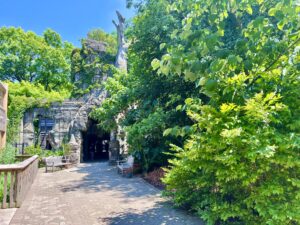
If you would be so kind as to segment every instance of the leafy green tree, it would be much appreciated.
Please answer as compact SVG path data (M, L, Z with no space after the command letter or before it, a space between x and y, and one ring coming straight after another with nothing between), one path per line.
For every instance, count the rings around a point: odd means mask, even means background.
M170 12L182 13L182 29L175 29L172 34L172 42L168 43L168 52L159 60L154 60L152 64L159 74L170 76L178 75L181 79L193 81L200 93L198 97L187 98L184 106L177 108L185 110L194 123L183 148L173 144L175 159L170 160L171 166L165 179L169 193L178 205L189 206L210 224L300 224L299 178L300 170L300 133L299 124L300 112L299 108L300 91L299 75L300 51L300 25L299 20L300 6L289 0L281 1L277 0L267 1L258 0L228 1L181 0L174 2L169 8ZM164 134L172 133L172 128ZM206 95L206 102L201 95Z
M126 0L126 4L127 8L131 8L133 7L139 10L140 10L146 5L147 5L148 2L149 4L149 0Z
M164 137L163 134L165 128L172 126L188 124L191 122L183 111L177 111L176 106L184 103L185 98L193 94L194 83L178 79L178 76L158 76L156 72L152 69L151 63L153 59L160 57L167 52L162 44L171 41L170 34L181 22L178 15L172 16L168 14L167 9L169 4L166 0L153 1L147 2L147 8L134 18L132 24L128 29L127 34L130 44L128 55L129 73L125 74L117 72L105 84L106 90L110 93L110 97L105 100L100 108L94 110L92 117L98 120L101 126L109 130L116 127L116 120L120 114L125 115L117 121L127 130L130 152L136 156L144 167L145 172L157 166L166 165L168 156L163 153L168 151L171 140L180 145L182 142L182 138Z
M62 43L60 36L50 29L46 30L43 37L37 35L30 31L26 32L20 28L8 27L2 27L0 30L0 79L16 82L26 81L43 84L46 90L58 90L67 86L70 81L70 54L73 47L71 44L66 42Z
M56 48L58 47L62 47L63 43L62 42L61 36L57 33L54 31L50 29L48 29L44 31L43 35L44 39L48 45Z

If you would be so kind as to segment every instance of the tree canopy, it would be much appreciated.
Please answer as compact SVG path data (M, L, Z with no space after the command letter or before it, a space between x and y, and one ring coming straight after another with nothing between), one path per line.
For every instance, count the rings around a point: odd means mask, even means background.
M18 82L25 81L41 84L45 87L46 90L58 90L67 86L70 81L70 58L73 45L67 42L62 42L60 35L49 29L44 32L43 36L39 36L33 32L30 31L26 32L21 28L9 27L2 27L0 30L0 80L9 80L13 82L18 81Z

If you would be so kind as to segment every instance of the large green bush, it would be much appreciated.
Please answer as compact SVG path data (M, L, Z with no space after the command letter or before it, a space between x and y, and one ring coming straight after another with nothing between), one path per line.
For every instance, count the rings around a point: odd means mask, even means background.
M173 42L168 47L168 53L160 60L154 60L152 64L159 73L171 76L177 75L184 79L194 81L200 93L198 98L187 98L184 105L177 110L185 110L195 124L190 128L184 148L173 146L176 158L170 161L171 165L165 178L168 194L172 196L177 204L193 209L209 224L248 224L255 225L268 224L277 225L300 224L300 218L300 81L299 77L300 71L300 25L299 20L300 6L293 1L285 0L275 0L269 1L257 0L229 1L203 0L195 1L178 1L170 6L170 12L181 12L183 16L183 29L173 32ZM200 94L207 96L208 100L204 101Z

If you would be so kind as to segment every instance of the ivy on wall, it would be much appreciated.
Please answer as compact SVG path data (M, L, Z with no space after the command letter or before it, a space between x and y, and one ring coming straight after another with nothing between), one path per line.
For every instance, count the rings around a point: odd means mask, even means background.
M7 137L9 143L13 143L14 139L18 136L19 128L21 120L23 117L26 110L37 107L48 107L54 102L61 102L66 98L70 96L69 90L67 89L63 90L63 88L60 92L54 91L46 91L43 85L37 84L33 84L27 81L23 81L19 83L7 82L9 87L8 106L8 116L9 120L8 124Z

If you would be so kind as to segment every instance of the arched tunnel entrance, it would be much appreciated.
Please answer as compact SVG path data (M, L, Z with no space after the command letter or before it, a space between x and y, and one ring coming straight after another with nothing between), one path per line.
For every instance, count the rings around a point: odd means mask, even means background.
M110 134L105 132L97 127L97 123L93 120L89 120L88 124L88 128L86 132L82 132L83 141L82 152L82 161L84 162L101 161L109 160L109 148Z

